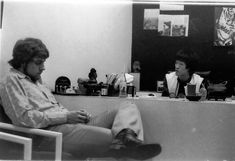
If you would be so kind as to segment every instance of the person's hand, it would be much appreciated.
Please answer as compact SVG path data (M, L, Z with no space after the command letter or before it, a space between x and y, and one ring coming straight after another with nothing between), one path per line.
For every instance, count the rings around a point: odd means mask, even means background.
M85 113L85 114L87 118L87 122L89 122L91 119L92 115L84 109L82 109L79 111Z
M199 92L201 96L201 99L199 100L203 101L206 100L207 94L207 92L206 87L205 89L204 87L200 89Z
M90 121L91 115L87 112L84 110L80 110L78 111L69 111L67 114L67 122L72 124L77 123L88 123Z

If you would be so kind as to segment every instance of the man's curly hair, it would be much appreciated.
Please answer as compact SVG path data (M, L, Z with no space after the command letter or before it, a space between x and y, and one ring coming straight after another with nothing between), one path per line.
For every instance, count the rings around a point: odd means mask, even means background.
M16 69L20 68L22 64L26 63L26 64L30 61L35 57L39 57L45 59L49 57L49 52L45 45L41 40L34 38L26 38L17 41L13 49L13 58L9 61L8 62L12 67Z

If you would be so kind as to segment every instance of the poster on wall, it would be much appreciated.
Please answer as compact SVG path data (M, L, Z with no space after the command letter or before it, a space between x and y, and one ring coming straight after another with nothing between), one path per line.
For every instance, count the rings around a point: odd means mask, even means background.
M144 20L143 29L146 30L158 30L158 17L160 12L159 9L145 9L144 12Z
M235 8L231 7L215 7L215 25L214 30L215 28L214 37L214 45L217 46L229 46L234 45L235 41Z
M159 32L161 36L175 36L173 37L182 36L187 37L188 35L189 17L189 15L159 15L159 17L158 32Z

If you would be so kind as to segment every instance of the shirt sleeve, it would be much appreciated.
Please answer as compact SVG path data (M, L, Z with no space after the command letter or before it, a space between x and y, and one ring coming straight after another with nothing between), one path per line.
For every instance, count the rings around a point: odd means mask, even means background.
M1 88L1 92L2 102L6 113L10 118L14 124L27 127L39 128L43 128L49 126L49 125L53 125L65 123L67 122L67 111L62 107L58 107L61 109L58 111L59 110L55 111L46 110L42 112L31 105L30 105L27 94L25 90L23 85L21 83L17 78L10 78L12 79L8 79L7 83ZM53 106L53 104L50 105ZM47 108L50 109L50 107Z
M200 89L203 88L207 89L208 85L207 84L206 78L205 80L204 78L200 86Z

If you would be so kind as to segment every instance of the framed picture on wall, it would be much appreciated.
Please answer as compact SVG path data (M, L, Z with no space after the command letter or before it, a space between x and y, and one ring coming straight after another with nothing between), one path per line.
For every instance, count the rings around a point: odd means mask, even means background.
M233 7L215 7L215 16L214 35L214 46L229 46L234 45L235 41L235 8Z
M159 15L159 19L158 30L161 36L173 36L175 37L180 36L184 36L184 37L188 36L189 17L189 15Z
M158 18L160 11L159 9L145 9L144 12L144 20L143 29L146 30L158 30Z

